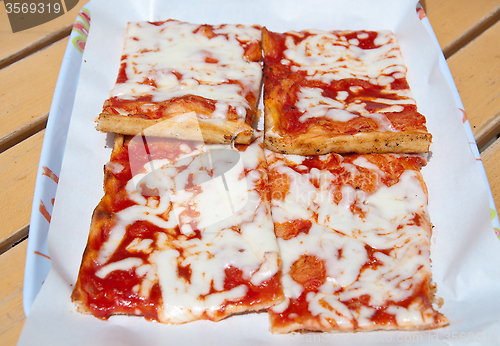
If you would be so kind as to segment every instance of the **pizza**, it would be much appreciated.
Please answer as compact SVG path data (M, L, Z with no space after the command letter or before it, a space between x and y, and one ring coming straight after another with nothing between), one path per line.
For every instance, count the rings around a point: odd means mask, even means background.
M421 173L432 138L423 115L419 113L406 79L406 69L395 37L390 31L310 31L275 33L261 27L236 24L200 25L171 20L156 22L129 22L118 77L98 119L97 130L117 133L109 162L104 166L104 196L93 212L88 240L72 298L79 311L105 320L114 315L134 315L165 323L178 324L200 320L218 321L234 314L267 310L272 333L392 330L422 330L446 326L449 320L436 309L443 302L436 298L430 263L430 242L432 228L427 209L427 189ZM254 130L263 75L264 132ZM265 58L262 67L261 41Z
M265 147L274 151L288 154L311 155L331 153L415 153L428 151L433 136L427 131L425 117L418 112L406 78L407 71L395 35L389 31L332 31L308 30L297 32L276 33L263 28L262 42L264 54Z
M282 261L282 281L286 300L269 309L271 332L284 333L299 331L327 331L420 330L441 327L448 324L447 318L435 310L433 304L440 302L434 297L435 287L431 279L430 252L431 225L427 209L427 189L419 169L426 164L425 156L418 154L330 154L311 156L290 155L266 151L269 173L272 213Z
M117 136L110 160L105 166L104 196L93 213L88 241L72 297L80 312L91 314L103 320L118 314L143 316L147 319L172 324L177 324L203 319L218 321L232 314L265 309L284 300L280 277L280 256L271 217L268 195L266 166L261 138L254 139L250 145L239 145L235 148L225 145L206 145L200 142L154 137L132 136Z
M157 22L130 22L127 27L123 51L116 83L104 105L97 123L97 130L128 135L141 134L190 140L202 140L207 143L230 143L233 139L236 143L249 144L253 132L252 125L256 112L262 81L262 55L260 47L261 27L239 24L201 25L171 20Z

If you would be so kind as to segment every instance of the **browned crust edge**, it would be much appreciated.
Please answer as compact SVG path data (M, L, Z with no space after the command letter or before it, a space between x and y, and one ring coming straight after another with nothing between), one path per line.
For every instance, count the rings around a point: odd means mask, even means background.
M81 278L81 274L84 269L92 266L92 262L98 257L98 251L91 246L99 236L100 237L102 224L108 222L112 222L112 217L110 213L106 211L103 205L105 196L103 198L94 210L91 221L91 224L86 247L82 256L82 260L77 280L74 287L71 297L71 299L76 306L78 311L82 313L91 313L88 307L88 296L82 286Z
M106 211L105 205L106 201L110 197L105 194L100 201L94 210L91 219L87 243L83 255L76 283L72 292L71 297L72 302L76 305L77 309L80 313L92 314L88 307L88 296L82 286L81 278L82 270L92 265L92 263L98 256L98 250L93 247L94 241L101 236L102 229L101 229L104 223L114 223L112 213ZM122 150L124 143L124 135L116 135L114 139L112 155ZM106 190L106 184L110 183L110 178L104 167L104 190Z
M278 133L274 130L277 128L277 123L283 116L277 109L276 95L265 94L265 98L264 102L265 106L264 121L265 130L264 137L264 146L268 149L276 152L285 154L308 155L321 155L333 152L341 154L354 153L362 154L379 153L424 153L429 151L432 140L432 136L429 132L419 131L383 132L378 131L372 132L360 132L352 134L333 134L328 132L328 130L320 126L314 126L308 129L305 133L299 134Z
M352 153L364 154L375 153L421 153L428 152L431 144L432 136L430 133L415 132L360 132L355 134L345 135L331 135L324 133L315 134L311 133L302 134L295 136L285 135L281 136L272 131L265 132L264 143L265 147L276 152L285 154L308 155L320 155L333 152L341 154Z
M234 143L239 144L250 144L253 133L253 129L249 124L239 121L225 121L220 123L198 120L195 115L186 117L181 120L177 118L167 119L148 119L105 113L101 113L98 119L96 129L100 131L110 132L128 135L141 135L172 138L187 140L204 141L205 143L230 144L234 135L235 138Z
M309 332L328 332L332 333L339 332L360 332L383 331L420 331L440 328L449 325L449 320L442 314L436 311L436 313L441 322L435 323L431 323L413 327L405 327L394 325L379 325L361 328L352 329L346 328L341 328L334 326L330 328L326 328L316 321L310 320L309 323L293 323L279 327L273 324L273 315L269 314L270 320L270 331L274 334L284 334L296 332L300 333Z

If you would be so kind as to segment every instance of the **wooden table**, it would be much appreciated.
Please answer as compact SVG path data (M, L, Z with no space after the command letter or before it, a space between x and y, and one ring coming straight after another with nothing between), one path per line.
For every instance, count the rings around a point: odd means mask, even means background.
M43 25L15 34L11 32L3 1L0 1L0 208L0 344L6 346L15 345L20 334L25 318L22 305L23 279L32 201L38 164L46 122L59 70L73 22L84 3L80 2L75 8L63 16ZM500 0L425 0L424 8L438 38L460 94L482 156L496 204L500 207L500 139L496 139L500 132L500 7Z

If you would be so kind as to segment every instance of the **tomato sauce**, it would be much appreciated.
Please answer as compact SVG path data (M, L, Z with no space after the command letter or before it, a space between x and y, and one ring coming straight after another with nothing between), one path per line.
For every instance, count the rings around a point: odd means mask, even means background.
M178 109L184 107L187 113L194 111L208 117L215 111L215 105L218 100L213 100L191 94L162 101L154 101L152 94L133 95L133 98L121 99L115 96L108 99L103 105L103 113L118 115L118 114L149 119L158 119L178 115ZM229 84L239 84L241 88L240 95L248 101L248 108L245 115L245 121L250 124L255 112L256 96L252 90L248 90L248 86L239 81L229 79L214 82L214 86ZM249 62L259 62L262 58L260 43L256 40L244 41L236 38L244 50L243 58ZM210 39L223 35L228 41L234 39L225 33L216 33L215 31L228 26L224 24L216 26L204 24L197 27L192 33L203 35ZM121 58L121 62L116 82L118 84L126 83L130 79L126 72L128 55L124 54ZM154 70L150 70L142 81L135 81L135 83L149 85L156 91L159 87ZM207 50L201 50L205 55L205 62L211 64L217 64L221 62ZM235 108L230 106L228 113L228 120L233 120L241 118ZM180 83L184 75L175 70L170 71ZM149 22L151 25L160 26L173 20ZM140 54L160 50L156 49L143 49L137 52ZM252 26L259 31L261 26ZM139 40L136 36L132 40Z
M371 297L367 293L345 301L339 301L352 311L358 311L363 307L367 307L375 310L368 319L378 326L387 326L398 327L395 315L387 312L388 307L393 306L399 306L407 309L411 304L417 302L427 308L432 309L432 303L429 299L429 281L424 279L409 297L401 301L395 301L389 300L379 306L370 304ZM308 307L308 303L306 299L307 291L305 291L296 299L291 299L287 309L281 313L275 313L271 311L271 319L276 327L299 323L307 326L320 325L320 317L312 314ZM359 326L357 320L353 318L349 321L353 324L353 330L359 330ZM440 322L442 314L435 314L433 318L436 324ZM332 327L335 328L335 321L331 319ZM385 253L387 250L377 250ZM338 293L342 292L341 288Z
M358 47L362 49L373 49L378 48L381 46L375 44L375 40L378 36L377 32L371 31L355 31L353 32L344 34L343 36L345 36L347 41L350 41L351 39L355 39L359 41ZM365 38L360 38L360 35L368 36Z
M135 267L128 270L113 270L103 278L96 276L97 271L106 265L132 257L141 259L144 264L150 264L150 253L158 250L157 240L160 233L168 233L169 239L185 237L177 226L173 229L165 230L145 220L138 220L127 226L125 234L117 248L106 262L98 264L95 258L83 265L79 279L82 290L78 293L86 294L86 306L97 318L106 319L115 314L141 315L150 320L159 320L157 307L161 305L161 291L158 281L153 281L149 295L143 296L138 289L145 278L136 274ZM195 143L170 139L125 136L123 147L114 149L111 156L111 164L106 166L107 184L113 196L107 210L98 212L98 221L99 233L90 245L95 253L102 248L114 226L113 213L125 209L134 204L128 197L125 187L131 177L131 162L135 161L137 166L144 165L151 160L168 158L173 161L184 153L180 144L187 145L193 150L197 148ZM229 304L237 306L253 305L276 299L282 294L280 277L281 273L277 273L270 279L256 286L244 278L241 270L232 266L225 268L224 291L243 285L249 289L245 297L225 302L219 311L220 317L224 317L224 311ZM201 238L201 231L194 220L201 214L190 204L178 215L181 221L185 217L193 231L186 239ZM191 282L192 269L190 265L183 265L178 261L177 274L187 282ZM143 185L140 190L144 198L158 198L159 191ZM153 240L146 251L135 251L131 244L148 239ZM196 192L201 188L194 184L194 174L188 175L186 190ZM173 247L182 259L184 249L177 247ZM118 164L122 166L111 171L112 164ZM214 319L211 315L204 314L201 318ZM184 170L187 166L178 166L178 171ZM261 179L263 185L268 183L265 179ZM218 293L213 287L210 293ZM235 228L236 233L240 230Z
M144 94L146 95L137 96L132 99L122 99L115 96L105 101L103 108L103 113L114 114L120 114L135 117L150 119L154 119L167 118L179 114L176 112L172 113L171 109L182 107L186 113L193 111L202 114L208 118L216 109L216 105L217 101L205 98L200 96L189 94L182 96L173 98L163 101L154 101L152 94ZM234 120L240 118L235 107L229 106L227 113L227 120ZM253 106L246 110L245 120L251 119L255 110ZM147 77L142 83L156 87L156 80ZM255 101L255 97L250 91L243 95L247 100ZM238 82L230 80L220 84L239 84Z
M286 64L281 63L286 57L286 38L292 38L296 45L312 34L306 32L302 34L284 34L268 32L268 42L264 41L265 49L264 66L265 90L265 97L275 103L281 118L275 128L279 133L290 134L306 133L311 127L318 126L326 128L333 134L353 134L359 132L375 131L379 130L379 126L375 120L363 116L355 111L351 111L355 118L344 122L331 120L325 117L317 117L300 120L304 113L297 108L298 96L301 88L322 88L322 96L336 100L339 92L347 92L347 96L342 102L346 105L360 102L364 105L364 109L369 113L378 113L392 106L389 102L385 103L381 100L386 99L392 101L398 100L403 101L409 98L398 95L396 91L409 88L406 78L394 78L389 87L372 84L367 80L355 78L347 78L332 81L328 84L307 78L306 72L292 61ZM411 101L407 104L401 103L402 111L389 113L388 119L396 131L426 130L425 117L416 112L416 107ZM369 31L359 31L343 34L347 40L355 39L359 41L358 47L367 50L381 47L374 43L378 33ZM391 77L399 72L395 71L387 77ZM359 38L360 34L364 34L365 38Z
M306 299L306 293L308 292L304 292L296 299L291 299L288 306L286 310L280 313L272 313L273 324L280 326L280 325L284 325L296 323L300 323L306 321L316 320L319 321L319 316L313 316L308 307L308 303Z
M128 80L127 74L126 73L126 69L127 65L126 60L128 56L127 55L123 55L121 59L122 62L121 63L117 78L116 82L117 84L124 83Z
M275 223L275 232L276 236L283 239L288 240L297 236L301 233L308 233L313 223L309 220L299 219L295 219L293 220L282 223Z
M280 281L281 272L279 272L269 279L257 286L252 284L250 281L243 278L241 270L233 266L229 266L225 270L224 291L230 290L241 285L246 285L248 289L247 294L242 298L237 300L237 302L230 302L239 305L252 305L261 303L267 301L273 300L278 297L278 292L281 292L281 279Z
M133 291L133 287L141 284L142 280L135 275L135 269L125 271L121 270L112 272L102 279L94 275L97 270L95 266L90 266L82 267L82 272L80 276L81 285L87 296L87 306L95 317L103 319L107 319L113 314L122 313L124 314L137 315L137 310L140 311L139 315L151 320L158 320L157 306L159 306L161 293L159 285L155 284L151 289L149 297L146 298Z

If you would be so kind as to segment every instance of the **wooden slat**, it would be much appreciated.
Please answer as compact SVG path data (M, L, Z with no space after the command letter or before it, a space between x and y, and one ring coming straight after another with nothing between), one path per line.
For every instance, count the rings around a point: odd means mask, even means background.
M500 19L500 0L479 0L475 1L465 0L425 0L425 10L445 55L448 58L465 45L476 37L493 24Z
M494 143L485 150L481 155L482 159L491 189L497 210L500 210L500 139L497 139Z
M16 345L18 339L25 321L25 316L23 310L22 299L22 295L24 272L25 261L27 245L27 239L4 254L0 255L0 343L4 346L12 346Z
M0 70L0 81L9 81L0 85L0 137L0 152L44 128L46 123L58 74L68 40L65 38L38 52L29 56L18 62Z
M0 154L0 194L1 208L0 247L0 253L27 235L31 211L36 176L43 138L45 131L41 131L28 139Z
M467 115L472 127L477 142L480 149L500 132L500 22L498 22L479 37L448 59L448 63L464 105Z
M62 16L51 21L33 28L18 32L13 35L7 16L4 3L0 1L0 68L8 65L44 47L69 35L73 24L80 9L84 6L87 1L79 1L75 8Z

